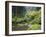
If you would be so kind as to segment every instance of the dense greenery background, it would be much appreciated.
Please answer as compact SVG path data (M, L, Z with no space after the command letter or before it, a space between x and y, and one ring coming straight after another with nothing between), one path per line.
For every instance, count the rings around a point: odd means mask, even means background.
M36 7L24 6L12 6L12 29L13 31L18 30L37 30L41 29L41 7Z

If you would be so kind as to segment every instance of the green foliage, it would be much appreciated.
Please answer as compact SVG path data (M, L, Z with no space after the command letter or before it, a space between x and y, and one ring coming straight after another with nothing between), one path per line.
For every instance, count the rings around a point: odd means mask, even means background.
M34 23L39 23L37 24L41 23L41 11L40 10L38 11L32 11L26 14L25 17L30 18L31 18L32 25Z
M34 10L26 12L25 16L24 17L20 17L14 16L12 19L12 23L14 27L15 25L14 29L15 28L14 30L37 30L42 29L40 28L41 26L41 10ZM17 28L18 29L16 29L16 28Z

